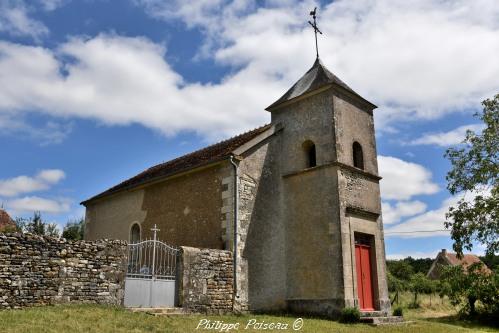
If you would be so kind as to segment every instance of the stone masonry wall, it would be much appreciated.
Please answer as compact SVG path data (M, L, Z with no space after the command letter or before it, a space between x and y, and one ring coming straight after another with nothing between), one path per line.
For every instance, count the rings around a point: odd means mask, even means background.
M69 241L48 237L44 237L28 234L0 234L0 308L18 308L31 306L71 302L122 305L124 296L124 282L126 266L126 242L120 241Z
M179 305L189 311L210 314L220 314L232 312L233 308L233 261L232 252L224 250L206 249L202 249L187 247L181 247L182 250L180 262L177 269L178 273L179 291Z

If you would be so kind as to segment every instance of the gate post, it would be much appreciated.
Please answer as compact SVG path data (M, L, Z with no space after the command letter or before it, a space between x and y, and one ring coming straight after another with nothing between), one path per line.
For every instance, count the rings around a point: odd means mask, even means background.
M155 258L156 254L157 238L157 231L160 231L155 224L153 228L149 230L153 231L153 248L151 273L150 292L149 301L151 307L153 303L153 286L155 278Z

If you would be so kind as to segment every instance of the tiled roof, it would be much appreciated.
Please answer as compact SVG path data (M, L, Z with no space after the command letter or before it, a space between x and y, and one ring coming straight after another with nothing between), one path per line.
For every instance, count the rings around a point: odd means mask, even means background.
M265 110L269 110L280 104L317 89L329 84L335 84L341 87L359 97L363 100L366 100L358 94L324 66L319 58L317 58L312 67L279 99L268 107ZM367 101L366 102L373 104Z
M14 222L6 211L2 209L0 209L0 230L7 226L15 226L15 224Z
M462 258L460 260L455 253L445 252L445 256L452 266L461 265L466 269L471 265L475 263L483 263L476 255L472 254L464 254ZM483 271L486 272L491 272L489 268L484 264L483 267Z
M181 172L189 170L214 162L222 160L229 157L234 150L239 147L248 142L271 127L272 125L268 124L226 140L188 154L152 167L125 181L81 203L85 204L95 199L103 197L125 189L130 189L140 185L166 177Z

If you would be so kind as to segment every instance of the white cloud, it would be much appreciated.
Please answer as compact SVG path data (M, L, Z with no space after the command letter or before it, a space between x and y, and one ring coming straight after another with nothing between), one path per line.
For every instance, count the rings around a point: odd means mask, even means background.
M386 156L378 156L379 170L380 174L383 178L380 183L381 191L381 195L384 200L407 200L416 195L431 194L438 192L439 188L437 184L433 183L432 179L432 175L429 170L418 164L402 160L394 157Z
M450 197L442 202L441 206L436 209L427 211L424 213L409 219L397 225L395 225L385 229L385 236L390 237L417 238L421 237L442 236L449 235L449 231L445 231L444 222L446 220L445 215L448 211L449 207L453 206L460 200L456 197Z
M79 37L71 39L54 50L2 42L0 46L0 83L5 89L0 90L0 112L21 113L29 109L59 117L76 117L96 119L110 125L125 125L136 123L171 135L183 130L192 131L211 139L234 134L265 123L270 118L263 109L287 90L312 64L314 55L313 35L306 21L314 2L270 1L267 8L256 8L252 1L203 0L198 2L138 0L149 12L162 19L180 18L189 27L199 27L205 34L205 39L199 50L199 56L209 57L227 68L229 73L217 83L186 82L165 60L167 49L144 38L101 34L89 39ZM320 37L321 56L328 67L357 91L381 107L377 112L377 128L394 130L393 126L402 119L431 119L472 106L477 108L481 99L492 94L499 85L499 61L495 55L499 53L499 10L493 0L467 1L449 1L339 0L319 9L319 24L325 35Z
M17 117L8 114L2 115L0 112L0 136L14 136L19 139L29 139L35 141L38 145L43 146L62 143L72 131L73 127L73 122L59 122L50 120L43 125L39 125L35 126L30 124L25 118L20 115Z
M449 235L449 231L445 231L444 225L445 215L448 211L450 205L444 203L442 206L437 209L428 211L420 215L414 217L404 222L386 229L385 230L385 237L391 237L415 238L437 236L444 236Z
M420 137L416 139L409 142L410 145L435 145L443 147L447 147L461 143L464 140L467 130L471 130L475 132L479 132L484 129L484 125L480 124L472 124L468 125L464 125L447 132L427 133Z
M387 237L418 238L422 237L445 236L449 236L449 231L445 228L444 223L446 220L446 214L449 210L450 207L455 207L460 200L463 199L471 203L477 195L487 196L491 194L491 188L485 188L474 192L468 192L445 199L438 208L426 211L423 213L407 219L401 223L395 225L391 225L383 231Z
M319 42L322 57L331 69L360 93L382 107L377 112L378 128L389 128L386 124L402 119L431 119L472 106L477 108L480 100L493 94L499 84L499 60L495 56L499 51L499 9L494 0L467 1L463 0L449 1L339 0L319 9L319 24L324 33ZM224 63L282 75L288 87L309 65L314 50L312 34L306 21L308 10L314 6L313 1L271 1L266 8L255 9L251 1L231 1L207 0L199 2L144 0L138 0L152 16L170 20L175 17L185 22L188 27L199 27L205 31L208 37L206 43L211 47L216 59ZM217 41L213 49L213 40Z
M25 176L26 175L18 176L13 178L0 180L0 195L10 197L25 193L40 191L49 189L51 186L56 184L65 178L65 174L62 170L56 169L46 169L48 170L43 170L33 177Z
M38 0L44 10L48 11L52 11L60 7L61 7L70 1L72 0Z
M28 196L22 198L10 200L5 202L5 206L7 210L11 211L17 213L15 214L39 211L41 212L56 214L70 211L70 205L71 201L65 198L57 200L48 199L34 196Z
M29 36L36 40L38 40L49 33L48 28L41 22L34 19L29 16L31 9L23 0L2 0L0 3L0 32L6 32L14 36Z
M427 205L420 201L400 201L393 205L388 202L382 202L383 221L384 225L398 223L401 218L412 216L425 212Z
M68 74L64 78L60 73L61 64L52 50L0 42L0 51L5 55L0 60L0 71L5 74L0 79L0 84L7 88L0 90L0 110L18 110L38 108L54 116L74 116L97 119L107 124L124 124L136 123L159 130L166 134L174 134L182 130L193 130L207 137L227 136L264 123L268 120L268 114L261 109L262 97L268 91L277 90L272 83L263 86L264 78L246 78L243 72L227 79L219 85L194 83L188 85L163 59L165 48L144 38L130 38L107 35L100 35L95 38L87 40L76 38L60 47L59 54L73 58L74 62L65 64L64 68Z

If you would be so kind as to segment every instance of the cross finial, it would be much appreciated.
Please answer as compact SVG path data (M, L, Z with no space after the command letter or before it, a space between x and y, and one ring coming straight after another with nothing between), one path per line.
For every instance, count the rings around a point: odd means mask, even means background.
M317 33L322 34L322 33L317 26L316 19L316 13L317 7L315 7L313 11L310 12L310 14L313 18L313 23L310 21L307 22L314 28L316 51L316 57L319 58L318 46L317 37Z
M153 231L154 235L153 233L153 240L156 241L157 237L157 231L159 231L161 230L157 228L156 223L153 228L149 229L152 231Z

